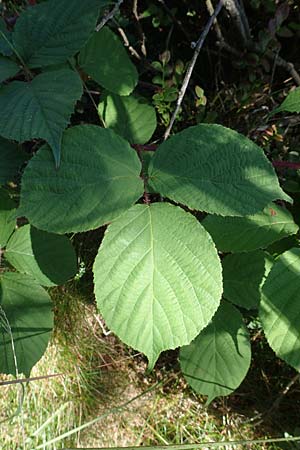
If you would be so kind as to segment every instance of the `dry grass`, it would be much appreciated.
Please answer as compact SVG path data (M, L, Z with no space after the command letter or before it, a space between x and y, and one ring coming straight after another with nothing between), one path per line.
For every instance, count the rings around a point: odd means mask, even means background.
M58 449L70 446L79 448L89 447L176 444L205 441L239 440L283 434L287 429L278 412L255 426L248 419L266 408L280 390L279 378L275 372L281 365L268 365L269 372L262 377L263 361L256 362L249 377L236 394L228 399L214 401L207 410L204 406L204 400L189 389L181 375L176 362L176 352L167 352L161 357L156 370L147 375L145 358L124 346L112 335L104 336L100 323L93 304L87 304L76 283L63 288L54 289L53 296L57 320L52 342L44 356L32 371L32 376L60 373L59 377L30 382L22 391L20 386L2 386L0 402L1 434L1 450L32 449L97 417L107 415L91 426L45 448ZM261 444L235 447L259 450L281 448L274 446ZM300 397L297 385L292 393L294 412ZM23 395L21 411L12 420L7 419L17 411L19 402ZM135 399L131 404L117 410L112 409L131 400ZM281 376L288 378L289 372L283 367ZM291 406L291 397L283 399L283 407L288 400ZM292 430L296 421L290 420ZM233 448L227 445L226 450Z

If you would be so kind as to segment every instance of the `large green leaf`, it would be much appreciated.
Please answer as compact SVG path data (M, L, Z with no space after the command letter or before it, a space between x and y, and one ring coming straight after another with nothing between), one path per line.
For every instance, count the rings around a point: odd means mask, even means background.
M109 223L134 204L143 194L143 183L140 177L141 164L136 153L125 140L110 130L91 125L84 125L71 128L64 133L62 147L62 156L60 168L56 170L52 162L49 146L44 146L31 160L27 166L22 178L21 201L20 215L26 216L33 225L43 230L61 233L73 231L85 231Z
M250 140L234 131L219 125L202 124L197 126L188 128L165 141L157 150L149 167L150 185L156 192L175 201L186 205L190 208L226 216L240 216L253 214L261 210L271 201L277 199L291 200L280 188L273 168L259 147Z
M136 69L129 57L120 39L107 27L103 27L99 32L95 32L86 45L81 51L79 55L79 64L84 71L105 88L110 91L120 95L129 95L135 87L138 81L138 74Z
M275 109L272 113L273 114L283 111L285 111L293 113L300 113L300 87L297 87L297 88L290 92L288 95L279 107Z
M11 33L8 31L4 20L0 17L0 54L4 55L5 56L11 56L13 53L11 41Z
M57 164L59 163L62 134L69 121L74 108L74 103L82 96L82 86L81 81L77 74L71 70L61 70L40 74L29 83L18 81L14 81L7 86L3 86L0 90L0 135L21 142L35 138L41 138L46 140L51 147Z
M7 79L14 76L18 73L20 69L18 65L13 61L10 59L6 57L0 56L0 83L1 83Z
M133 144L143 144L149 141L156 128L157 123L155 110L152 106L147 104L144 99L138 98L132 95L128 96L120 96L113 94L111 94L106 96L104 100L99 105L98 110L105 123L106 127L110 128Z
M227 255L222 261L224 285L224 297L228 300L237 305L247 309L254 309L258 308L261 297L261 285L263 284L267 270L269 270L269 264L271 256L260 250L247 253L235 254Z
M49 286L60 285L64 283L73 276L75 275L77 268L76 255L73 247L69 239L65 236L58 235L42 231L28 225L25 225L17 230L10 238L6 248L5 257L19 272L28 274L43 286Z
M76 53L88 40L96 24L98 18L100 7L109 3L108 1L98 0L49 0L32 7L26 9L20 16L16 24L13 36L14 45L18 53L23 59L28 67L33 68L55 64L63 62Z
M263 211L251 216L241 217L225 217L214 215L210 215L205 218L202 224L211 235L218 249L224 252L241 252L255 250L261 248L265 248L274 242L280 240L285 237L297 233L298 227L295 223L292 216L287 209L282 208L271 202Z
M260 306L260 316L265 334L269 344L276 354L297 370L300 371L300 248L294 248L284 253L278 257L265 282L262 288L262 298Z
M185 377L190 385L197 393L206 395L208 396L207 405L216 397L229 395L238 387L245 377L248 371L251 360L251 350L249 337L241 315L235 307L225 302L222 302L212 321L189 346L183 347L180 351L180 364Z
M29 157L25 153L20 150L18 146L12 143L5 139L0 136L0 185L5 184L9 181L13 181L15 178L20 167L25 161Z
M6 272L0 275L0 372L10 374L17 375L17 373L23 373L28 377L32 368L41 357L46 349L53 326L53 317L51 300L47 292L32 279L26 275L10 272Z
M213 242L207 232L194 217L180 208L166 203L156 203L149 205L136 205L108 227L94 265L95 292L98 306L109 328L115 332L124 342L147 355L149 362L149 368L153 367L161 351L187 344L206 326L219 306L222 289L221 265Z
M9 196L7 192L0 188L0 249L6 246L8 240L15 228L16 224L16 206Z

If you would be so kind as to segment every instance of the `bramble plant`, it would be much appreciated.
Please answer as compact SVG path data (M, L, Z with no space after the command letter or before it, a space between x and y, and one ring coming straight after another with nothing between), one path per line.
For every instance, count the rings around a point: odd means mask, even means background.
M0 306L2 330L0 344L0 371L6 373L28 373L45 351L53 321L49 294L41 287L62 284L76 273L76 258L65 233L81 232L107 226L93 269L97 305L108 327L127 344L145 354L152 369L162 351L181 347L179 359L185 377L197 392L208 396L208 401L232 393L246 376L251 360L250 340L242 313L248 310L257 311L269 344L279 357L300 371L300 282L299 247L291 248L275 258L267 251L271 244L299 231L285 204L293 201L281 188L272 165L257 145L242 135L221 125L201 124L187 128L168 139L146 158L129 144L146 144L156 129L155 109L133 92L138 82L138 73L117 35L106 25L95 33L96 22L107 1L47 0L22 12L12 33L7 30L3 21L0 25L1 78L0 99L0 183L0 245L3 256L0 277ZM87 76L101 86L103 94L98 105L99 123L68 126L76 101L81 98ZM20 168L25 163L18 209L9 195L9 182L16 181ZM277 109L276 113L292 105L293 111L300 111L299 89ZM36 152L33 157L21 151L19 144L34 139ZM15 217L26 218L29 224L16 227Z

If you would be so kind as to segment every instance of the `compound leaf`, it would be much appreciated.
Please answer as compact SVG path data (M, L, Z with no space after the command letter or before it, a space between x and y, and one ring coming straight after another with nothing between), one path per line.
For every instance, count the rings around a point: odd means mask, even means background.
M295 223L292 216L287 209L282 208L271 202L263 211L251 216L241 217L225 217L214 215L207 216L201 223L211 235L218 249L224 252L244 252L258 249L265 248L274 242L278 241L287 236L297 233L298 227Z
M7 192L0 188L0 249L6 246L8 240L15 228L16 224L16 206L9 196Z
M42 230L59 233L83 231L99 227L110 222L132 206L143 194L143 183L140 177L141 164L136 153L126 141L110 130L91 125L75 126L65 131L62 143L62 157L59 171L53 165L49 147L45 146L31 159L25 170L22 180L20 214L26 216L31 224Z
M212 321L189 346L183 347L180 351L180 365L186 379L193 389L199 394L208 395L207 404L211 403L215 397L229 395L238 387L245 377L248 371L251 360L251 349L249 336L241 315L235 307L225 302L222 302Z
M79 55L79 65L83 70L106 89L114 93L121 95L128 95L132 92L136 85L138 80L138 74L136 69L129 57L120 39L107 27L103 27L99 32L95 32L86 45L81 51Z
M73 0L49 0L33 7L27 8L19 17L16 24L13 36L14 45L18 53L25 62L28 67L33 68L41 67L64 62L82 48L89 38L94 29L98 18L100 7L109 3L108 1L98 0L87 0L83 1Z
M63 131L67 125L74 108L74 104L82 96L82 86L81 81L77 74L71 70L61 70L40 74L29 83L18 81L14 81L7 86L3 86L0 90L0 135L21 142L35 138L41 138L46 140L52 148L53 154L57 165L59 165L61 141Z
M240 216L254 214L263 209L271 200L280 199L292 201L281 189L271 163L267 159L260 148L250 140L234 131L219 125L211 124L202 124L197 126L188 128L165 141L156 151L149 168L149 184L154 190L176 202L184 204L190 208L226 216Z
M12 77L16 75L19 72L20 68L15 62L8 58L1 56L0 57L0 83L1 83L7 79Z
M1 330L0 337L0 372L15 375L23 373L28 377L32 368L42 356L47 346L53 326L53 317L51 300L47 292L32 279L26 275L10 272L6 272L0 275L0 326Z
M0 136L0 162L1 160L0 169L0 185L6 184L8 182L14 180L20 167L25 161L29 157L25 153L20 150L18 146L12 143L5 139Z
M297 87L297 88L290 92L281 105L272 112L272 115L282 111L285 111L293 113L300 113L300 87Z
M299 372L300 368L300 264L300 248L293 248L280 255L276 260L262 288L262 298L260 306L260 316L265 334L269 344L276 354Z
M226 255L222 261L224 285L224 297L231 302L246 309L257 309L261 298L261 287L263 283L266 272L269 268L269 259L272 257L261 250L246 253Z
M144 99L135 97L133 95L127 96L120 96L113 94L108 94L105 98L98 106L98 110L105 123L106 127L113 129L117 133L133 144L143 144L149 141L156 128L157 123L155 110L152 106L147 104Z
M75 275L77 269L76 256L74 249L69 239L65 236L45 232L37 229L29 225L25 225L16 231L9 240L6 248L5 257L19 272L27 274L31 276L40 284L44 286L52 286L64 284L70 278Z
M119 336L124 342L145 354L149 361L149 367L152 369L161 351L187 344L206 326L219 306L222 289L221 265L213 242L208 234L195 217L175 206L165 203L155 203L150 205L135 205L112 224L108 228L95 261L94 268L95 291L98 307L106 322L107 326Z

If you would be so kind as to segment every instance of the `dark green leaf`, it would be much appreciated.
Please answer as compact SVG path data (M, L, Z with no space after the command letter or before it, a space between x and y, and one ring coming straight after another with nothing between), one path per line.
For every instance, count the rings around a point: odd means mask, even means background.
M76 255L70 240L65 236L58 235L42 231L28 225L25 225L17 230L10 238L6 248L5 257L19 272L27 274L31 276L40 284L44 286L49 286L60 285L64 283L73 276L75 275L77 268Z
M144 99L133 97L135 96L120 96L111 94L106 96L104 100L99 105L98 110L105 123L106 127L110 128L133 144L143 144L149 141L156 128L157 123L155 110L152 106L147 104Z
M274 169L259 147L250 140L234 131L219 125L202 124L187 129L177 134L166 141L157 149L150 165L149 172L150 177L149 184L156 192L175 201L186 205L190 208L226 216L241 216L254 214L262 210L271 200L280 199L292 201L280 188Z
M6 184L8 182L14 180L20 167L25 161L28 158L26 154L20 150L18 146L12 143L5 139L0 137L0 185Z
M269 344L277 355L298 371L300 370L300 267L300 248L294 248L284 253L277 258L262 288L262 298L260 306L260 316L265 334Z
M71 128L64 133L62 147L62 158L60 167L57 171L52 162L49 146L44 146L31 160L25 170L22 180L20 215L26 216L33 225L40 229L60 233L75 231L84 231L99 227L110 222L132 206L143 194L143 183L140 177L141 164L136 153L125 140L110 130L91 125L84 125Z
M7 86L3 86L0 90L0 135L21 142L36 138L41 138L46 140L52 148L53 154L57 165L59 164L61 141L63 131L69 122L75 103L82 95L82 86L81 81L77 74L71 70L61 70L55 72L43 73L39 75L29 83L18 81L14 81Z
M110 91L120 95L129 95L135 87L138 81L138 74L136 69L129 57L121 41L108 27L104 27L99 32L95 32L84 48L81 51L79 55L79 64L84 71L105 88Z
M16 24L13 36L13 41L17 51L23 59L28 67L33 68L62 63L77 52L86 43L95 27L97 21L100 8L110 2L99 0L86 0L82 1L74 0L49 0L30 8L21 14Z
M0 56L0 83L1 83L7 79L12 77L16 75L19 72L20 68L16 63L8 58Z
M225 217L214 215L210 215L205 218L202 224L211 235L219 250L225 252L241 252L255 250L260 248L264 248L276 241L280 240L284 237L297 233L298 227L295 223L292 216L287 209L282 208L271 202L263 211L251 216L241 217Z
M51 300L47 292L31 278L25 275L10 272L6 272L0 275L0 326L1 330L0 337L0 372L15 375L23 373L28 377L32 368L41 357L46 349L53 326L53 317Z
M0 17L0 54L4 55L5 56L11 56L13 53L11 41L11 33L8 31L4 20Z
M237 309L226 302L222 302L212 321L189 346L183 347L180 352L180 364L185 377L190 385L197 393L207 395L207 405L216 397L229 395L238 387L245 377L249 369L251 358L251 349L249 336L241 315Z
M15 228L16 224L16 206L9 196L7 192L0 188L0 249L6 246L8 240Z
M224 297L228 300L237 305L247 309L254 309L258 308L261 297L261 285L263 284L266 271L266 255L262 250L252 251L254 252L228 255L222 260L223 270L223 275Z

